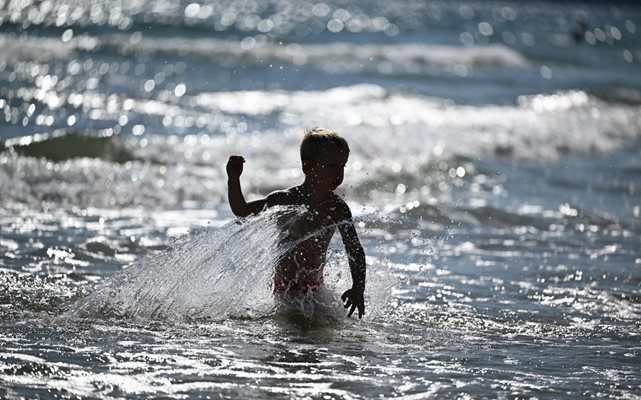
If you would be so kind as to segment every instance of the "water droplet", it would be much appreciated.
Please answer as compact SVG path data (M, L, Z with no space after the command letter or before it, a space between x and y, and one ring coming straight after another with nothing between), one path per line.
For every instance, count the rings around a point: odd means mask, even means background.
M327 4L323 3L317 3L319 4L315 4L312 8L312 13L317 17L323 17L329 14L330 10L330 8Z
M69 42L73 37L73 31L72 29L68 29L63 32L62 37L61 37L63 42Z
M491 36L494 32L493 28L491 24L487 22L482 22L478 24L478 26L479 32L484 36Z
M198 14L200 10L200 5L196 3L191 3L185 7L184 13L186 18L195 18Z
M327 28L330 32L337 33L342 31L344 27L344 26L343 22L337 19L331 19L327 24Z
M186 85L181 83L181 84L176 85L176 88L174 89L174 93L176 97L182 97L186 92Z
M551 69L547 66L542 66L540 69L541 76L545 79L549 80L550 79L552 78L553 74Z
M152 79L148 80L144 83L144 90L147 92L151 92L155 87L155 83Z
M141 124L138 124L133 126L132 131L133 135L138 136L139 136L145 133L145 126Z

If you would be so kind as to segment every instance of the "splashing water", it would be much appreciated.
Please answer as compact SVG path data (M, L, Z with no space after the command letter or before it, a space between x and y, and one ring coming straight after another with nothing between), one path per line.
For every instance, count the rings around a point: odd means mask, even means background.
M349 270L341 252L332 252L325 272L326 286L282 300L275 300L272 294L273 272L278 260L294 246L310 238L306 237L283 245L283 234L291 223L302 215L305 207L275 207L257 216L229 223L219 228L207 228L177 240L165 251L147 257L142 263L131 266L110 279L89 296L76 304L69 314L74 317L122 318L171 320L220 320L228 318L254 318L268 316L276 312L289 314L296 313L306 318L338 318L345 314L335 290L347 288L352 284L343 272ZM382 268L368 275L368 290L373 316L379 315L387 303L394 280L390 273ZM375 265L384 265L376 260Z

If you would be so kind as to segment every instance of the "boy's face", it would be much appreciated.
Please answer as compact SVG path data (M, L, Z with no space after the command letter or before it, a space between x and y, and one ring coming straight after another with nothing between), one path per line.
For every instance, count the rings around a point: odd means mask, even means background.
M342 183L344 176L344 169L347 162L349 153L342 148L334 146L328 149L318 160L305 162L305 174L312 178L312 181L318 189L323 190L333 191Z

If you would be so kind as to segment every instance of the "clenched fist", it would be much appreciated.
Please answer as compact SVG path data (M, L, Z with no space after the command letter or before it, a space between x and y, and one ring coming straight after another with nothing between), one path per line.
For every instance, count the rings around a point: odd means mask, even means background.
M230 156L226 165L226 172L227 170L228 179L238 179L243 171L243 164L246 160L241 156L234 155Z

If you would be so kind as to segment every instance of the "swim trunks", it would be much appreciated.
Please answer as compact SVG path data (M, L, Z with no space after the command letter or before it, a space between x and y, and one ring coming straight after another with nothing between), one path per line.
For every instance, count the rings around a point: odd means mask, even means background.
M303 292L307 292L309 290L314 291L318 289L323 283L323 279L317 280L309 280L297 282L293 281L283 281L275 279L273 293L276 295L283 295L287 293Z

